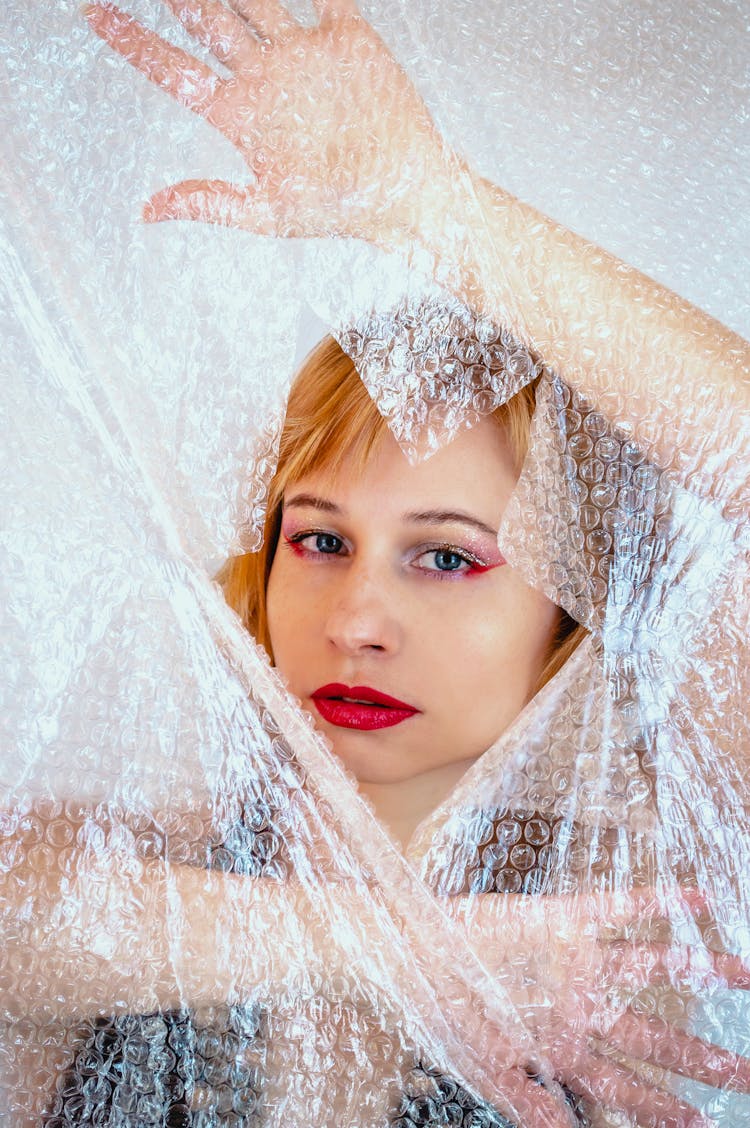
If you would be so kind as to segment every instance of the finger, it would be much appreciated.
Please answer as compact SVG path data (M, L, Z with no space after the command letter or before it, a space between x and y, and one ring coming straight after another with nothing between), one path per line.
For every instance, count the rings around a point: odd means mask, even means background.
M354 0L313 0L314 7L322 24L330 23L345 18L358 17L360 13Z
M186 52L168 43L156 34L112 4L89 4L82 10L94 32L153 83L165 90L181 104L195 112L210 119L212 112L220 100L219 95L223 85L222 80L207 66Z
M273 43L279 43L300 31L300 26L278 0L229 0L231 8L246 21L260 38L269 40Z
M293 209L284 208L279 200L257 188L233 185L222 180L189 180L165 188L155 194L144 207L143 222L152 223L170 220L191 220L238 228L258 235L285 238L307 238L344 234L329 227L322 229L300 220Z
M247 229L262 235L277 235L277 222L260 195L250 188L235 186L222 180L188 180L162 189L149 199L143 210L143 222L152 223L170 220L189 220Z
M634 887L623 894L613 895L613 900L620 901L623 914L629 910L632 914L645 915L651 914L670 918L680 910L688 909L692 912L705 911L707 904L707 893L696 888L687 886L671 887L666 890L647 885Z
M630 889L602 895L591 894L587 904L591 919L597 921L605 938L631 925L651 926L658 920L675 921L688 913L692 919L708 910L708 897L705 892L691 887L682 886L672 889L660 890L653 886L637 886Z
M567 1085L593 1102L625 1112L646 1128L715 1128L714 1122L702 1116L695 1108L666 1091L642 1081L635 1072L583 1047L578 1047L574 1054L574 1064L560 1073Z
M250 70L258 65L258 42L250 33L246 24L233 12L217 0L163 0L191 35L201 43L223 64L235 71Z
M716 953L705 947L680 948L674 945L654 942L636 943L618 941L602 946L602 952L613 980L633 990L639 990L657 982L673 982L678 979L691 985L727 987L733 989L750 989L750 968L742 958L730 953Z
M665 1021L649 1016L640 1016L627 1011L613 1025L607 1036L607 1042L632 1058L650 1062L673 1073L720 1088L750 1094L750 1060L670 1026Z

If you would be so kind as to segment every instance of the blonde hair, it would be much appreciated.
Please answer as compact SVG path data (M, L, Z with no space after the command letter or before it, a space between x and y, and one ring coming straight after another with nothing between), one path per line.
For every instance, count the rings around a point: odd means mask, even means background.
M332 337L325 337L308 355L294 380L280 442L278 464L270 486L261 548L256 552L230 558L217 575L228 604L237 612L244 624L273 659L266 612L266 589L280 533L283 496L289 486L307 474L324 468L336 472L345 457L362 469L388 426L357 373L354 364ZM492 414L508 437L519 473L527 450L535 401L535 385L530 383ZM559 621L538 681L537 690L558 671L583 638L587 631L561 609Z

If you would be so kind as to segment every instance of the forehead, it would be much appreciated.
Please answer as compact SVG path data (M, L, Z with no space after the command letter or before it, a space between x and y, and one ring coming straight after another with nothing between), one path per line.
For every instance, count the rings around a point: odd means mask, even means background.
M302 490L324 497L349 510L365 507L379 514L429 508L474 508L497 520L513 490L517 477L511 447L502 427L491 419L482 419L472 429L462 432L431 456L415 465L410 464L400 447L389 431L385 430L364 462L353 456L345 456L336 468L320 467L306 474L287 488L287 496Z

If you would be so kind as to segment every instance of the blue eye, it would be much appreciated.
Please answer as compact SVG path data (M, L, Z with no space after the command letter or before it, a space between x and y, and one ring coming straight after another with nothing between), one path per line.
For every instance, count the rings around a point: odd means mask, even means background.
M482 562L465 552L450 546L442 546L436 548L426 549L417 557L415 562L421 571L433 574L433 576L468 573L481 570L484 566Z
M433 552L436 569L442 571L455 571L461 568L461 566L467 562L459 553L447 550L440 550Z
M345 543L341 537L326 531L311 531L297 534L291 537L284 536L284 540L297 555L312 559L319 558L323 556L339 556L345 553Z
M337 554L343 545L341 539L334 535L329 533L317 533L315 536L315 547L318 552L326 554Z

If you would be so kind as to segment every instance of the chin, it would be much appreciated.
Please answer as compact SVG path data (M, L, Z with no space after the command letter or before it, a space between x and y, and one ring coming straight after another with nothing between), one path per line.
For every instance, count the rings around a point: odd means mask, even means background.
M325 732L336 756L360 783L375 784L403 783L426 768L410 762L408 754L401 750L386 750L378 746L371 740L373 733L356 734L353 740L349 734L342 739L339 730L334 737L329 730ZM365 741L369 741L369 746L365 746Z
M382 785L403 783L406 782L418 773L401 771L385 772L374 771L369 768L359 772L347 764L348 769L354 774L358 783L368 785Z

